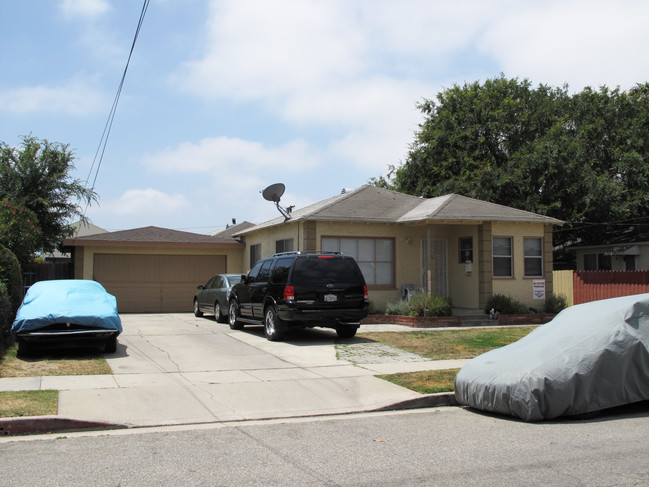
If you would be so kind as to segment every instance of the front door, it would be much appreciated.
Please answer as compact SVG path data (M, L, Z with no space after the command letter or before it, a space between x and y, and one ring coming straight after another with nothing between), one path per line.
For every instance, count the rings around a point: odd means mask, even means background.
M429 248L427 239L421 239L421 286L427 293L432 283L432 288L434 293L448 298L448 261L447 240L441 238L433 239L432 249Z

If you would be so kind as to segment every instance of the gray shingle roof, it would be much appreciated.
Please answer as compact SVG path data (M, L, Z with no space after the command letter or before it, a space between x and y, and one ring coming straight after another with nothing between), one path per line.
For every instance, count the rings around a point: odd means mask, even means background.
M561 220L505 206L487 202L454 194L433 198L421 198L369 185L365 185L358 188L294 211L292 215L292 221L310 220L323 221L402 223L445 221L502 221L564 224ZM279 217L245 230L242 234L281 224L285 221L283 217Z
M77 246L118 245L129 245L142 246L146 245L179 246L220 247L241 246L242 244L230 237L219 237L175 230L151 226L127 230L111 232L63 240L63 245L70 247Z

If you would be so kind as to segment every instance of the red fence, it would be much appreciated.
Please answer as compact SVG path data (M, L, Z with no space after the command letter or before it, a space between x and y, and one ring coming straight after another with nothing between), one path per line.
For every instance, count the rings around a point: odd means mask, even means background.
M643 293L649 293L649 271L575 271L573 274L573 286L574 304L578 304L603 299Z

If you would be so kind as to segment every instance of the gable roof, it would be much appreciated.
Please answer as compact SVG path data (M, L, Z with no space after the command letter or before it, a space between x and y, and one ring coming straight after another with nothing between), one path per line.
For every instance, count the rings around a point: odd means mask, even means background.
M186 247L240 247L244 245L230 237L219 237L175 230L151 226L128 230L118 231L67 239L63 241L63 246L67 247L84 246L158 246L175 247L179 246Z
M502 221L563 224L561 220L526 211L454 194L433 198L421 198L369 185L365 185L292 212L292 221L325 221L399 223L458 221L480 222L485 221ZM284 223L282 216L239 232L243 234Z
M208 235L214 236L225 237L231 237L237 235L243 231L256 225L248 221L244 221L244 222L228 226L226 228L208 233Z

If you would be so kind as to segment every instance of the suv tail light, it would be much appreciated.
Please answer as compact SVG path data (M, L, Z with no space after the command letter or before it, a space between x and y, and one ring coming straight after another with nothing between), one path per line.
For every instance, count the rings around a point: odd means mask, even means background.
M363 290L364 296L364 300L368 301L368 289L367 285L364 285Z
M292 286L285 286L283 294L283 299L286 301L291 301L291 302L295 300L295 294L294 287Z

